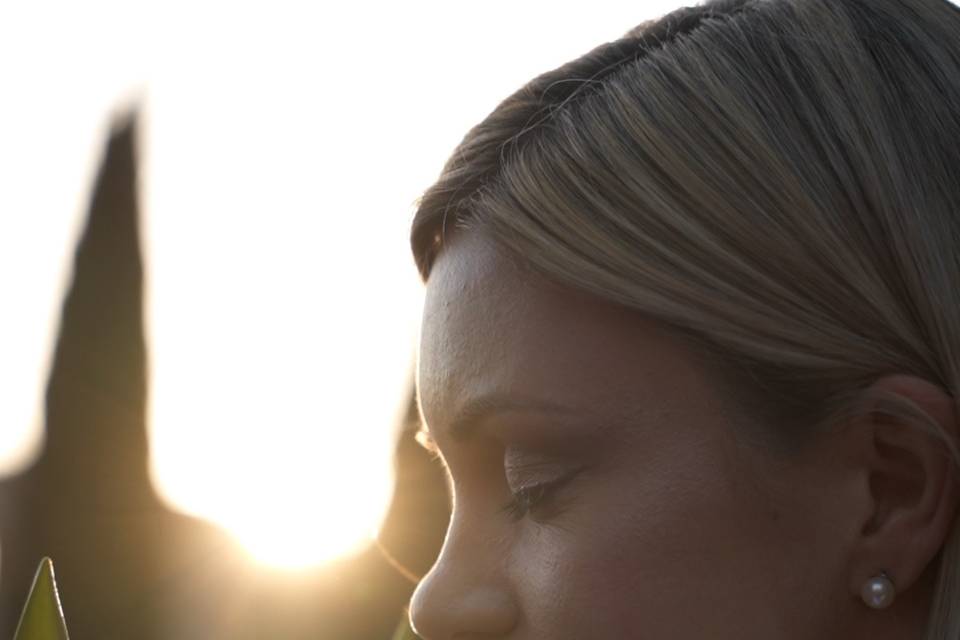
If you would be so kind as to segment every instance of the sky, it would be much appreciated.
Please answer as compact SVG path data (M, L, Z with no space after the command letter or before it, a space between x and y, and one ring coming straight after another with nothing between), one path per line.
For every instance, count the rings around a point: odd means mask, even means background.
M422 288L409 253L408 234L416 199L429 186L462 136L522 83L685 2L669 1L568 3L527 0L521 2L250 2L125 0L57 2L0 2L0 296L16 302L4 313L0 346L0 476L27 467L42 448L42 399L62 297L87 198L112 116L135 107L141 111L141 210L147 289L151 474L157 490L171 507L226 527L262 561L284 567L319 564L359 548L374 536L390 497L394 439L412 382Z

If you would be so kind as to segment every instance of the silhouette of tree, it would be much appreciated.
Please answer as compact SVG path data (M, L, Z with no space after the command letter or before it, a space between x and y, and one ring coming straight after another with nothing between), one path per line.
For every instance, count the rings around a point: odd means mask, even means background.
M116 122L95 185L84 232L76 250L72 281L65 300L46 398L46 446L37 463L23 474L0 483L0 638L11 637L37 561L47 554L54 559L66 618L73 640L224 638L388 638L413 587L375 548L321 570L294 575L266 571L251 564L229 537L213 526L170 511L156 496L148 475L147 402L147 351L143 329L143 282L137 194L136 115L130 115ZM397 448L398 485L381 539L398 560L420 574L428 568L440 545L448 512L440 467L412 441L416 405L412 406Z

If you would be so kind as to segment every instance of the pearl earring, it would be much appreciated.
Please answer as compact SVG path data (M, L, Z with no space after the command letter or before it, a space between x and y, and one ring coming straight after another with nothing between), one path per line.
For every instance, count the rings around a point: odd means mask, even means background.
M883 609L889 607L893 602L895 595L895 587L891 579L885 572L881 571L879 575L872 577L865 582L861 590L861 596L866 605L874 609Z

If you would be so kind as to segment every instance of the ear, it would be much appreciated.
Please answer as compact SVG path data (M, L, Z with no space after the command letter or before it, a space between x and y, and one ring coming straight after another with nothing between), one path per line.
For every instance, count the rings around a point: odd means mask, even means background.
M958 441L956 401L940 387L916 377L896 375L879 379L866 391L864 404L851 421L856 433L858 471L866 485L867 506L859 535L855 543L850 581L850 591L857 595L866 580L884 571L891 577L899 595L917 582L945 543L955 519L960 491L958 487L958 473L950 451ZM892 408L904 403L927 417L927 428ZM952 446L931 431L934 425L951 440Z

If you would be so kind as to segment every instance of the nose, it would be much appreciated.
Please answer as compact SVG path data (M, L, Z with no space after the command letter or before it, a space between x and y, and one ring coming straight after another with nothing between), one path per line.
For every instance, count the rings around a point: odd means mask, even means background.
M437 562L414 592L410 605L411 624L419 636L425 640L467 640L478 638L489 640L506 637L518 625L519 609L502 568L502 554L499 560L484 553L482 544L467 549L451 535L451 529Z
M503 638L515 628L517 617L516 607L508 594L492 585L458 585L451 582L449 574L435 568L418 586L411 601L410 612L411 624L418 635L425 640L445 640L481 638L488 639Z

